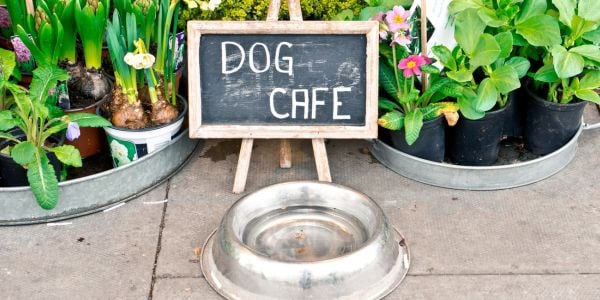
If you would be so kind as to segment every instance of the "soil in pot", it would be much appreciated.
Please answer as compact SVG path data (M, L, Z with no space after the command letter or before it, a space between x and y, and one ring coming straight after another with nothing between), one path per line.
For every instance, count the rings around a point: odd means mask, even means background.
M28 186L27 170L17 163L8 155L2 152L2 150L14 143L7 140L0 140L0 186L7 187ZM60 181L61 176L62 164L53 152L47 152L48 159L53 167L57 178ZM49 139L51 143L57 145L61 142L59 139L51 137ZM15 136L18 138L24 138L24 134Z
M389 136L393 147L407 154L431 161L441 162L444 158L445 152L445 133L444 118L440 116L432 120L424 122L418 138L412 145L407 145L405 138L405 133L404 128L397 131L389 131Z
M528 98L526 104L526 121L524 135L525 147L535 154L539 155L543 155L551 153L557 150L570 141L579 129L581 123L583 112L587 102L585 101L576 100L568 104L561 104L550 102L538 96L530 88L526 88Z
M488 112L484 117L478 120L471 120L464 118L461 114L461 117L456 125L450 129L449 147L448 151L450 160L455 164L471 166L486 166L494 164L497 160L503 133L506 107Z

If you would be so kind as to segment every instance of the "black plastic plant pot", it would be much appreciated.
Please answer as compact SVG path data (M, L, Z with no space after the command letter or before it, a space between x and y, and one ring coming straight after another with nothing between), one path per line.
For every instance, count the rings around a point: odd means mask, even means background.
M503 137L513 137L518 138L523 136L524 129L525 123L525 112L526 92L521 89L520 89L510 94L506 105L505 118L503 132Z
M445 123L443 122L444 118L440 116L435 119L424 122L418 138L412 145L407 145L405 138L405 133L404 129L396 131L389 131L389 136L393 147L407 154L427 160L439 162L443 161L445 153Z
M526 90L529 97L526 102L526 120L524 136L525 147L536 155L543 155L551 153L559 149L572 139L581 126L581 122L584 109L587 103L586 101L576 100L568 104L561 104L550 102L538 96L528 88Z
M29 185L27 177L27 170L13 160L10 156L0 153L0 186L7 187L12 187L25 186ZM56 177L60 182L60 179L62 164L53 152L47 152L47 155L55 171ZM13 142L6 140L0 140L0 151L9 145ZM51 136L50 140L60 145L61 141L58 139ZM18 138L24 138L23 134L15 136Z
M497 160L500 147L500 142L503 135L506 107L488 112L487 112L483 118L476 120L469 120L461 116L457 124L450 129L449 149L448 150L450 160L456 164L470 166L488 166L494 164Z

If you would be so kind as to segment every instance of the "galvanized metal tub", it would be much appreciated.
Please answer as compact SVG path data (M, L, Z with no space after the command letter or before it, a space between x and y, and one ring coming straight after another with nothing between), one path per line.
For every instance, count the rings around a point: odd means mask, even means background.
M408 271L410 256L404 238L392 227L379 206L365 195L342 186L323 182L299 181L279 184L267 187L246 196L234 204L226 213L218 229L210 235L203 248L201 264L204 276L212 288L227 299L381 299L400 284Z
M489 166L464 166L430 161L409 155L398 150L380 140L371 140L370 150L374 157L391 170L403 176L417 181L436 186L455 189L476 190L494 190L511 188L530 184L547 178L557 173L569 164L576 155L578 144L578 139L583 129L592 128L598 125L588 125L584 123L570 141L561 148L550 154L527 161L512 164Z
M39 207L29 187L0 188L0 225L12 225L31 224L55 221L88 214L105 209L109 206L128 201L137 197L149 191L162 183L177 172L193 156L194 150L200 147L201 143L197 140L188 139L188 130L186 129L168 145L157 151L127 165L85 177L59 183L59 200L56 208L49 211L44 210Z

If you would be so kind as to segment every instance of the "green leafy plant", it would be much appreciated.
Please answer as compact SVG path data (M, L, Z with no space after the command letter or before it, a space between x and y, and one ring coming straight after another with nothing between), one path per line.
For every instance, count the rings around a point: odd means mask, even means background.
M75 19L75 2L79 0L38 0L38 3L46 2L44 6L47 8L46 14L53 12L58 16L63 29L63 34L62 45L60 46L58 52L59 60L66 60L72 63L76 63L76 37L77 35Z
M57 65L61 53L64 34L64 29L56 13L51 12L44 1L40 1L37 5L34 16L26 14L27 22L28 26L24 27L19 24L16 27L16 32L23 43L30 51L38 65Z
M406 144L411 145L418 139L424 121L432 120L444 113L452 126L456 123L458 107L453 103L445 102L440 102L449 90L444 88L452 81L447 78L439 76L439 70L431 65L432 60L425 56L412 52L409 47L413 40L410 35L411 29L411 18L410 13L399 6L395 6L384 14L378 13L374 18L380 21L380 47L379 82L381 87L386 91L388 96L380 96L379 103L380 110L386 112L378 119L378 124L386 129L395 130L404 129ZM417 76L423 73L431 74L431 86L426 90L420 90Z
M599 24L600 20L600 2L596 0L552 0L552 4L549 9L547 17L553 18L556 22L560 22L561 38L543 48L541 66L535 73L531 75L539 92L547 91L546 100L557 103L569 103L576 99L584 100L600 104L600 97L596 91L600 86L600 32Z
M0 120L0 138L9 140L12 144L8 151L13 160L27 169L27 177L33 193L39 205L45 209L51 209L55 207L58 201L58 182L55 171L48 158L48 153L53 152L59 161L66 165L80 167L82 163L79 151L71 145L51 145L46 142L53 135L67 131L67 137L76 137L79 133L79 126L88 127L110 126L110 122L94 114L78 113L56 117L51 117L51 111L52 101L48 101L50 93L55 87L58 81L64 81L68 79L68 73L54 65L42 65L33 71L33 78L29 91L23 90L14 94L14 104L10 110L3 111ZM9 128L19 128L24 134L25 138L19 139L15 131L5 131Z
M91 68L100 69L102 65L102 50L104 33L110 9L110 0L85 0L83 7L79 0L76 0L75 11L76 26L83 45L84 58L86 67Z
M460 91L457 98L457 103L463 116L473 120L483 118L486 112L496 107L503 107L507 104L509 94L521 86L520 79L526 75L530 65L529 61L524 57L515 55L514 45L519 44L545 45L550 44L557 38L557 24L553 23L551 19L544 18L543 12L532 3L538 0L499 0L454 0L450 3L449 10L454 17L455 25L455 31L454 35L458 44L452 51L444 46L434 46L432 50L443 66L446 75L455 81L453 88ZM538 34L533 33L538 30L545 31Z

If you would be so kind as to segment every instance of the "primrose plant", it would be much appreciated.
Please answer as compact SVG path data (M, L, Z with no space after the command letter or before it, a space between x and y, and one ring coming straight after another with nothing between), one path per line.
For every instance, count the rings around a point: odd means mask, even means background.
M432 120L444 113L449 124L454 125L459 117L457 113L458 107L453 103L439 101L447 97L446 93L451 92L446 87L451 83L450 79L439 76L440 71L435 67L431 65L432 61L429 57L416 53L412 53L409 47L415 38L410 35L412 22L410 22L411 14L400 6L396 6L391 10L385 13L378 13L373 19L380 21L380 52L379 75L380 85L387 92L387 96L380 96L379 103L379 109L385 112L378 120L378 125L391 130L400 130L404 128L407 145L411 145L418 139L424 121ZM430 74L431 86L426 90L420 90L418 76L423 73Z
M39 205L45 209L51 209L55 207L58 201L58 181L55 170L49 159L48 154L53 153L59 161L66 165L81 167L82 161L78 150L70 145L57 145L49 143L51 136L66 132L67 139L76 139L79 135L79 127L87 126L91 127L110 126L110 122L94 114L78 113L56 117L51 117L51 112L55 107L49 97L58 81L68 80L68 74L63 70L53 65L43 65L34 70L30 90L12 90L14 104L11 109L1 112L0 123L0 138L10 141L9 146L4 149L0 149L3 153L8 153L14 161L27 169L27 177L33 193ZM14 130L15 126L19 130Z

